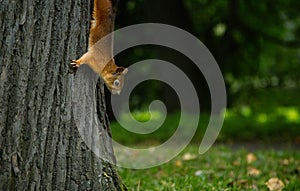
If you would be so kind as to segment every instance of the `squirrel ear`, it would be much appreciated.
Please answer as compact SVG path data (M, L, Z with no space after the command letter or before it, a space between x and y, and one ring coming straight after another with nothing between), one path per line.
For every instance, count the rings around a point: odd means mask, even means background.
M112 75L116 76L114 75L120 75L124 70L124 68L122 67L118 67L113 73L112 71Z
M116 69L116 73L122 73L124 69L124 67L119 67Z
M124 74L124 75L128 72L128 68L124 68L124 71L123 69L122 74Z
M125 75L128 71L128 68L120 67L118 67L115 72L111 73L114 75L120 74L118 75L123 74Z
M128 71L128 69L123 67L118 67L116 71L116 73L120 74L123 73L121 74L126 74Z

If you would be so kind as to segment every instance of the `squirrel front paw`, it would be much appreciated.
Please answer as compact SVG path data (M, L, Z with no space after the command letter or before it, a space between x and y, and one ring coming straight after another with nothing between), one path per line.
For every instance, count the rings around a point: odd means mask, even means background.
M70 62L71 67L75 68L79 67L81 63L80 62L79 60L70 60L71 64Z

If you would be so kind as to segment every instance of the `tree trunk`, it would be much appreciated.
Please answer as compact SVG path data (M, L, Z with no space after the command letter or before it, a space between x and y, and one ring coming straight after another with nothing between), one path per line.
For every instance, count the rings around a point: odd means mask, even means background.
M51 0L44 1L38 0L1 0L0 5L0 129L0 190L68 190L72 191L79 190L126 190L113 165L113 151L111 146L108 121L106 113L102 80L96 88L97 76L89 78L85 74L93 74L87 67L83 67L81 72L77 71L76 77L69 67L69 60L74 59L87 51L89 27L91 16L92 1L86 0L69 0L65 1ZM96 156L83 140L77 128L76 117L72 113L83 112L86 108L97 108L100 123L88 131L100 131L99 137L101 144L101 157ZM78 86L83 90L88 90L91 86L95 96L90 99L84 91L80 98L75 95L73 90ZM72 103L80 101L82 108L75 107ZM90 115L82 115L85 119L79 118L85 121L90 121ZM94 102L94 106L86 105ZM89 99L93 100L91 102L85 101Z

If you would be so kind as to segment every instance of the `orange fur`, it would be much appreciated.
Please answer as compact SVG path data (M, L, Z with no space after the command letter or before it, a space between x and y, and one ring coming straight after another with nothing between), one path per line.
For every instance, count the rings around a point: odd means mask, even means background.
M127 72L127 69L117 66L112 58L112 51L113 41L112 37L104 43L97 43L105 36L113 31L114 25L115 13L114 13L111 0L94 0L93 20L91 24L89 40L89 48L88 52L83 55L80 59L76 60L72 63L75 67L79 67L82 64L87 64L97 73L101 76L108 88L112 93L120 93L123 86L124 80L124 76ZM121 84L117 87L113 84L117 79Z
M115 15L114 16L112 5L110 0L94 0L93 20L93 22L90 29L89 46L90 47L94 45L97 42L103 37L108 34L112 32L114 27L114 23Z

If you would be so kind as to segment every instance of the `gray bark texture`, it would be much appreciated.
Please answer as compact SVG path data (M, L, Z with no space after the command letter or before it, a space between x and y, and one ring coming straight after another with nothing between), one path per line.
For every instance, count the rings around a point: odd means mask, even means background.
M115 169L115 165L110 163L114 158L111 144L108 119L106 115L104 96L103 82L95 80L96 76L88 77L84 75L88 73L94 75L91 71L84 73L76 77L75 73L69 68L70 59L76 59L87 51L89 28L91 16L92 0L0 0L0 148L0 190L28 190L32 191L43 190L126 190ZM76 126L76 118L73 113L85 112L90 108L97 110L99 124L89 131L93 132L96 127L100 138L102 159L95 155L83 140ZM73 96L74 88L79 87L83 90L89 90L94 91L93 98L88 97L88 91L82 91L80 96ZM79 119L88 122L91 115L82 115ZM79 107L74 108L74 102L82 101ZM90 70L84 67L80 70Z

